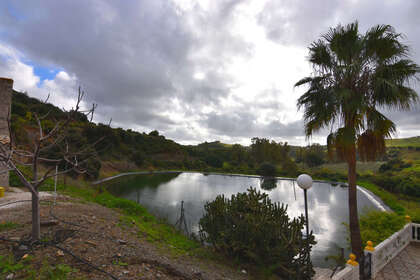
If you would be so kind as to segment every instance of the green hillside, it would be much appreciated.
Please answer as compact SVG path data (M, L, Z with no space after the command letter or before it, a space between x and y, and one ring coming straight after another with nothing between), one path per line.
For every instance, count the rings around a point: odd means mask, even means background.
M386 143L387 147L420 147L420 136L415 136L415 137L396 139L390 139L386 140Z
M273 171L273 175L290 177L294 177L301 173L311 174L316 178L329 179L335 181L345 181L347 177L347 164L334 160L328 160L325 146L316 144L305 147L293 146L263 138L252 138L250 147L237 144L226 144L218 141L206 142L196 145L182 145L161 135L156 130L149 133L139 132L129 129L113 128L101 123L96 124L88 120L85 115L79 114L69 128L71 144L76 148L94 142L100 137L106 137L95 148L97 155L95 159L89 162L89 179L93 179L99 176L108 176L117 173L138 170L168 169L209 171L250 174L262 174L262 165ZM420 197L420 136L411 138L387 140L387 153L376 162L358 163L358 175L391 192L413 196ZM40 116L50 112L47 119L42 121L43 128L47 130L54 128L55 121L65 117L65 113L59 108L51 104L46 104L23 93L14 92L12 106L12 136L17 144L22 147L31 148L32 134L37 133L35 120L32 115L36 111ZM54 158L54 153L46 156Z
M234 145L222 143L218 141L206 142L196 145L182 145L172 140L167 139L156 130L148 133L134 131L130 129L114 128L104 124L90 122L84 114L78 114L68 128L70 146L77 149L84 145L95 143L99 138L105 137L94 147L97 157L91 161L90 180L100 176L108 176L117 173L138 170L170 169L211 171L255 174L260 165L264 162L270 162L281 166L288 162L287 170L292 170L292 175L296 173L296 169L289 157L289 147L281 143L277 143L268 139L253 138L254 143L250 146ZM32 114L45 115L49 116L42 121L42 128L47 131L52 129L57 121L65 118L66 114L59 108L52 104L47 104L24 93L14 92L12 100L12 137L19 146L24 149L31 149L32 134L37 133L37 125ZM54 158L54 154L49 154L48 157Z

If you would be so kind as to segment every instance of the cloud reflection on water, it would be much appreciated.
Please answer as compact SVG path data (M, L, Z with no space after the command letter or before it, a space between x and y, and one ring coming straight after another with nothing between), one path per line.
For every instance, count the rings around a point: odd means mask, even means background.
M251 186L268 194L272 201L288 204L288 213L290 217L298 217L304 213L304 200L303 191L295 184L295 191L292 181L284 180L278 180L275 188L268 190L261 189L262 181L258 178L253 178L234 176L212 175L205 175L198 173L183 173L173 179L155 187L141 186L137 190L123 193L123 197L139 202L147 207L151 211L163 218L167 219L171 223L175 223L179 216L181 200L184 204L187 221L194 232L198 230L198 222L203 213L204 202L213 200L217 195L222 194L228 197L239 192L244 192ZM308 190L308 201L309 227L314 233L317 243L312 252L312 258L315 265L320 266L325 266L324 256L337 254L339 247L347 248L347 233L344 225L348 220L348 189L324 183L314 182L312 188ZM374 208L375 206L364 194L358 191L358 202L360 211L367 208Z

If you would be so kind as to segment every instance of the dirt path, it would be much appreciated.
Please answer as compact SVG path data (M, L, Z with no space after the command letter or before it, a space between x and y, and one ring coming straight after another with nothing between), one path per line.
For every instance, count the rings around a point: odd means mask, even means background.
M42 227L43 240L52 240L61 239L59 245L63 250L50 246L34 246L32 251L29 245L19 249L12 246L13 242L0 241L0 251L2 255L6 251L12 252L19 257L27 253L33 256L32 262L36 266L41 266L44 261L53 264L65 263L79 270L75 276L83 276L87 279L112 279L101 272L90 267L71 256L68 252L80 257L120 279L248 279L249 275L242 272L240 267L234 270L230 267L214 261L196 257L175 254L150 242L133 226L120 226L120 214L116 211L91 203L86 203L65 197L59 196L57 204L53 209L53 214L59 219L57 225ZM6 208L0 208L0 222L7 221L22 225L14 229L10 229L0 232L0 236L7 239L18 240L29 235L31 226L30 218L31 214L29 203ZM41 221L51 220L50 205L44 202L41 206Z
M64 196L58 196L55 207L51 207L54 198L53 194L46 192L41 192L41 222L53 221L58 223L53 225L40 227L44 240L59 240L58 246L62 249L52 246L24 246L22 251L18 243L29 236L31 229L30 193L15 189L0 200L0 223L9 222L20 225L16 228L0 231L0 238L14 240L14 242L0 241L0 255L7 254L14 254L18 259L27 254L33 256L32 263L35 267L41 268L42 264L46 262L50 264L67 264L79 271L71 276L89 279L112 279L106 272L120 279L198 279L221 280L252 279L246 268L220 262L202 257L175 254L168 249L147 240L146 236L135 226L122 225L119 212L93 203L88 203ZM325 279L331 274L331 270L315 268L317 273L313 279ZM80 257L103 271L102 272L78 260L73 256ZM18 273L11 279L19 279ZM24 201L17 203L12 201Z

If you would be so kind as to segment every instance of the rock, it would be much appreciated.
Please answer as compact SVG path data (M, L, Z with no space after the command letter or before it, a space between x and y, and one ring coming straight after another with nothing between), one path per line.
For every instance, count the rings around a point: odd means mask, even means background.
M161 278L161 274L159 273L157 273L156 276L157 278Z
M243 269L240 271L244 274L247 274L247 271L244 269Z
M91 241L87 240L86 242L85 240L85 243L91 245L95 247L97 247L97 244Z
M202 279L203 275L201 272L196 272L192 275L195 275L193 276L199 279Z
M129 274L129 271L128 270L124 270L123 273L123 274L127 275L125 274Z
M64 252L62 250L58 250L57 252L57 256L61 257L64 256Z
M18 248L18 250L22 251L26 251L29 250L28 246L24 245L20 245Z
M40 226L45 227L53 226L58 225L58 221L56 220L50 220L48 221L42 221L40 222Z
M14 275L15 274L11 273L7 275L5 279L8 280L14 279Z
M126 245L127 243L127 241L120 239L118 239L117 242L121 245Z

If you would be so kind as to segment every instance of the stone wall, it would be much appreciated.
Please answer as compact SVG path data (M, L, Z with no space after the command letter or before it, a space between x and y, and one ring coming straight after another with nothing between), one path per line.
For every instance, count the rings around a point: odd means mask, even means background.
M8 124L8 118L11 113L11 100L13 88L13 80L5 78L0 78L0 145L6 145L9 143L10 139ZM8 172L6 173L1 173L5 168L4 163L0 163L0 186L9 186L9 176Z

